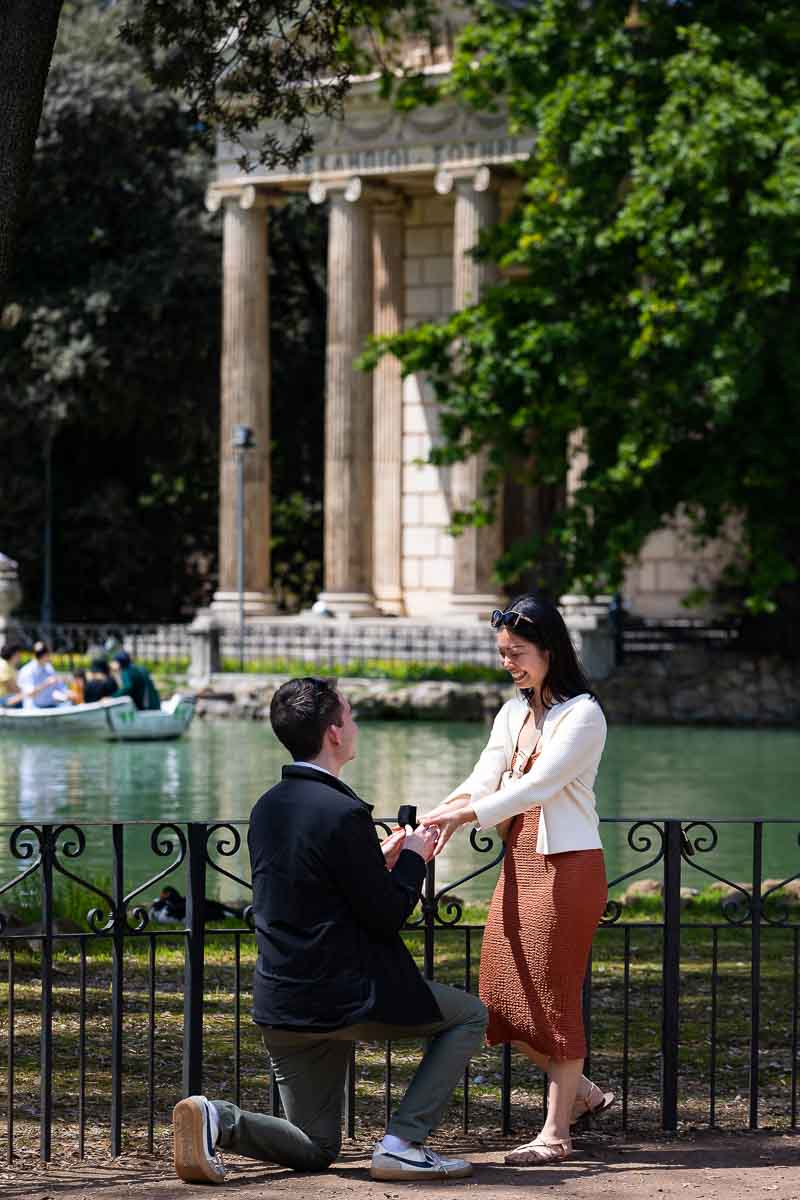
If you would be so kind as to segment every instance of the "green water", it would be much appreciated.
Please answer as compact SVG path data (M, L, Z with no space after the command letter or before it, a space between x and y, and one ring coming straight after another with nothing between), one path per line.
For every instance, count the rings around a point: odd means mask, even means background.
M0 822L57 822L245 820L255 799L276 780L286 756L267 726L247 721L197 722L182 741L171 743L110 743L99 741L0 737ZM612 726L598 781L598 804L601 817L710 819L719 821L717 847L694 860L731 880L751 879L752 826L729 823L733 818L784 818L792 822L766 827L764 837L764 877L784 878L800 871L800 811L795 790L800 768L800 738L794 732ZM358 758L345 769L344 779L375 807L375 815L392 817L400 804L416 804L422 814L467 775L486 738L486 728L473 724L364 722L361 727ZM644 864L652 854L634 852L627 844L628 824L602 824L609 879ZM141 883L166 864L148 849L149 828L139 826L125 836L127 884ZM451 883L493 856L477 856L462 833L437 863L437 879ZM86 851L70 867L78 873L108 871L110 834L99 827L88 832ZM0 886L16 872L4 830L0 840ZM478 898L489 895L497 871L491 871L458 893ZM209 892L227 896L244 894L237 884L211 872ZM235 874L246 874L246 858L243 854L215 859ZM683 883L697 887L711 881L684 865Z

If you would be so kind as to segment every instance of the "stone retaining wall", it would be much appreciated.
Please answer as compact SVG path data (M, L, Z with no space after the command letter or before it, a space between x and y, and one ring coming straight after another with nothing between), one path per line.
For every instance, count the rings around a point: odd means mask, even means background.
M515 693L507 684L467 684L452 682L427 681L404 685L381 679L341 679L341 691L346 695L359 719L395 719L399 720L416 719L451 721L491 721L505 700ZM200 691L197 706L197 715L213 718L235 717L267 720L271 697L286 677L234 676L227 674L214 676L209 687Z
M749 725L792 726L800 720L800 664L773 657L750 656L728 651L705 651L701 649L686 649L655 658L645 658L627 663L599 685L599 691L609 720L618 723Z
M745 656L732 653L685 650L660 658L649 658L627 664L597 686L609 723L628 723L750 725L793 726L800 720L800 666L777 659ZM490 721L504 701L515 694L513 687L503 684L467 684L452 682L422 682L402 685L390 680L343 679L340 685L361 719L405 719ZM272 695L284 676L223 675L213 676L208 687L199 693L198 714L210 717L241 717L266 720Z

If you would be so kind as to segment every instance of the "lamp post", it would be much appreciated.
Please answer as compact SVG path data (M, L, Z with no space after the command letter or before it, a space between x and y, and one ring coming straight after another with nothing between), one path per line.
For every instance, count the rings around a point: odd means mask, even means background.
M245 589L245 545L244 522L244 469L246 452L255 446L253 431L249 426L238 424L233 427L232 445L237 469L237 582L239 617L239 646L240 672L244 671L245 613L244 593Z
M45 519L43 542L43 585L40 618L45 639L50 640L53 616L52 589L53 527L52 453L54 440L59 424L66 418L67 406L64 401L55 401L48 405L45 433L44 462Z

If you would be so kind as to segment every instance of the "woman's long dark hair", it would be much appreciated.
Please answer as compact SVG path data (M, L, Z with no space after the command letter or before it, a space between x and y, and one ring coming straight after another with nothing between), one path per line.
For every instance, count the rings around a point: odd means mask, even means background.
M549 669L542 684L541 693L543 702L548 707L587 692L595 701L599 700L587 677L574 648L564 621L557 607L547 597L534 593L526 593L515 598L507 607L505 612L518 612L529 619L519 621L513 628L513 634L537 646L540 650L549 652ZM530 698L532 689L520 689L526 700Z

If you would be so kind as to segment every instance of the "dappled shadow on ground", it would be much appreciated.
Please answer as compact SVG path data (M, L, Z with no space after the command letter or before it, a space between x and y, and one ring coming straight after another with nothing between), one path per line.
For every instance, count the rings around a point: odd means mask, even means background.
M625 1200L651 1200L655 1195L686 1195L685 1189L703 1200L731 1200L767 1196L776 1200L794 1200L800 1193L800 1133L778 1136L768 1133L721 1135L712 1133L655 1140L589 1135L575 1139L575 1157L557 1166L521 1169L503 1166L503 1156L518 1139L453 1137L436 1139L437 1149L473 1159L476 1170L472 1180L444 1185L428 1184L400 1185L372 1182L369 1177L369 1147L361 1142L346 1148L332 1169L320 1175L300 1174L282 1168L230 1157L226 1190L242 1200L264 1200L268 1196L285 1196L287 1200L355 1200L358 1194L378 1200L394 1200L405 1191L422 1200L451 1200L451 1190L480 1191L482 1199L491 1200L532 1188L546 1188L565 1197L621 1197ZM186 1200L194 1192L175 1178L168 1160L129 1155L102 1163L0 1169L0 1187L4 1200L102 1200L123 1195L145 1197L150 1200Z

